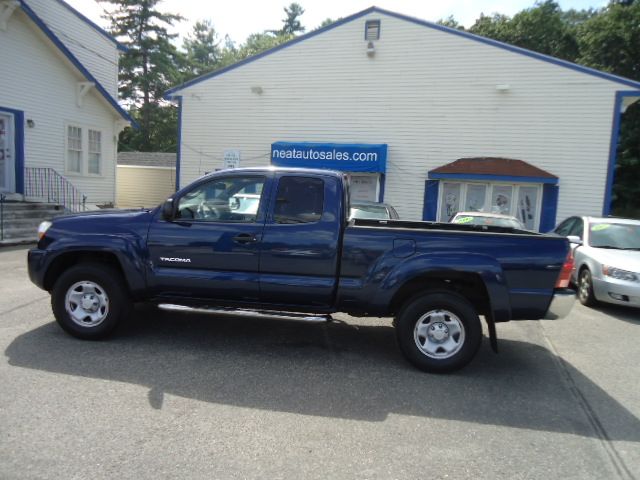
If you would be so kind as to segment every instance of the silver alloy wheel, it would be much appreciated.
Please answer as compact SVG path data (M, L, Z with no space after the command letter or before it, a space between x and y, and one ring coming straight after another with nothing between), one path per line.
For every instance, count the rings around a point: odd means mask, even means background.
M431 358L438 359L447 359L459 352L463 345L465 340L465 328L459 317L450 311L438 309L430 311L419 318L415 325L414 332L414 340L421 353Z
M579 289L579 293L580 299L583 303L589 300L590 292L591 285L588 270L584 270L580 276Z
M100 325L106 318L109 312L109 300L105 290L101 286L94 282L90 281L83 281L73 284L67 291L65 301L65 306L66 310L73 322L82 327L94 327Z

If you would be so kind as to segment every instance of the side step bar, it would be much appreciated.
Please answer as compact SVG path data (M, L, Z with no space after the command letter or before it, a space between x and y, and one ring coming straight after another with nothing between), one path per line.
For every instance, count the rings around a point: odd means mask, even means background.
M257 310L217 307L191 307L182 305L161 303L158 306L161 310L175 312L186 313L209 314L219 316L250 318L254 319L256 318L274 320L294 320L319 323L320 322L330 322L334 320L329 314L320 315L264 310Z

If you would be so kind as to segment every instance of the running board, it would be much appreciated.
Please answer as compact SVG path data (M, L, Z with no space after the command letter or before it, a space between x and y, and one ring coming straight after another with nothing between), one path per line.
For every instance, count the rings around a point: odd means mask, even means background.
M255 318L275 320L293 320L320 323L318 322L330 322L334 320L329 314L317 315L298 313L273 311L267 310L255 310L234 308L212 307L191 307L182 305L161 303L158 306L161 310L184 313L210 314L220 316L238 317L255 319Z

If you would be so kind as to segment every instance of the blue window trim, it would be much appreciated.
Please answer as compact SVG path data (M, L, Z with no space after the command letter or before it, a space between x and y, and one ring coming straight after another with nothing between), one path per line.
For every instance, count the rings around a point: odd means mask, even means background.
M49 39L67 58L80 72L87 80L93 83L98 91L117 112L123 118L129 122L135 128L139 128L137 123L118 103L86 68L59 39L49 28L39 16L26 4L25 0L19 0L22 9L25 13Z
M447 33L522 55L603 79L640 89L640 83L629 79L580 65L539 53L480 36L453 28L444 26L401 14L376 7L371 7L362 11L346 17L329 25L296 38L270 49L229 66L193 79L170 89L165 92L164 98L169 100L179 91L232 70L303 41L369 14L376 13L385 15L432 29Z
M384 173L380 173L382 174L379 174L379 189L378 202L382 203L383 201L384 203L385 183L386 176Z
M622 110L622 105L624 97L640 97L640 91L617 91L615 94L615 99L612 122L612 130L610 142L609 157L607 171L607 175L603 205L602 214L606 216L610 215L614 180L615 180L615 171L617 156L618 144L620 133Z
M123 45L114 37L87 17L67 3L63 0L55 0L60 4L72 13L77 17L86 23L110 41L116 45L117 49L125 53L129 51L127 47Z
M182 146L182 128L183 106L183 98L184 97L180 96L175 97L178 102L178 109L177 116L178 114L177 125L178 130L177 135L176 165L175 173L176 177L175 182L175 188L176 192L179 190L180 186L181 156Z
M25 161L24 136L24 111L13 109L0 106L0 112L6 112L14 115L14 151L15 187L16 193L24 194L24 165Z
M437 217L437 212L439 192L440 182L439 180L425 180L425 189L423 203L423 221L436 221Z
M440 180L476 180L496 182L523 183L537 183L557 185L559 181L559 178L539 177L517 176L498 175L478 174L456 173L436 173L428 172L429 179Z
M365 21L365 26L364 37L365 41L376 41L380 39L381 33L381 20L379 19L372 19ZM377 24L378 28L378 37L374 39L370 40L366 38L368 27L371 24Z

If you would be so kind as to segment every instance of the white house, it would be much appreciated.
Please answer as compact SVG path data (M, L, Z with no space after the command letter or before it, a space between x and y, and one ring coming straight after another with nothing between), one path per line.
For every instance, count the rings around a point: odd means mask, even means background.
M352 192L358 197L392 203L404 219L446 220L456 211L467 209L498 210L520 216L530 229L549 230L559 218L575 214L607 214L609 208L621 111L640 97L640 83L464 32L373 7L256 56L171 89L165 97L178 101L180 112L180 137L177 170L179 187L207 172L229 166L283 165L324 167L347 171L352 177Z
M115 202L117 139L119 132L133 121L117 102L119 52L123 49L116 40L62 0L0 0L0 115L0 192L19 198L26 197L48 198L76 210L86 195L86 202L97 204Z

